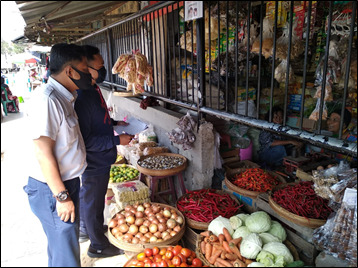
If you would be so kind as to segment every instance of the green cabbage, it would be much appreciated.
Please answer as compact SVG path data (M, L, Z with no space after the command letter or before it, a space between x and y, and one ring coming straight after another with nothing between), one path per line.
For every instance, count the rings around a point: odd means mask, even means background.
M249 228L250 232L257 233L262 233L267 231L270 230L271 226L271 219L269 215L266 212L262 211L252 213L249 217L248 216L245 222L245 225Z
M263 233L260 233L259 235L264 245L265 244L266 244L270 242L281 242L277 237L269 233L265 233L267 232Z
M259 262L253 262L246 267L265 267L265 265Z
M257 255L256 260L257 261L264 264L266 266L264 267L269 267L273 265L275 263L275 259L274 255L267 251L263 250L261 250L261 252Z
M242 256L249 259L255 259L259 252L261 251L262 247L262 242L258 234L254 233L252 233L247 236L248 237L243 238L243 239L240 246L240 251Z
M268 230L268 232L276 237L282 242L285 240L286 240L287 235L285 230L280 223L276 221L272 221L270 230Z
M250 215L249 214L241 213L235 216L239 217L242 221L242 226L243 226L247 225L245 224L246 220Z
M293 262L294 260L292 255L288 248L282 243L278 242L269 242L263 246L263 250L267 251L271 253L277 258L280 256L283 256L284 258L285 264L287 264Z
M234 231L232 227L231 226L229 219L228 219L224 217L220 216L211 221L207 229L217 236L223 233L223 229L224 227L229 231L230 235L233 235Z
M242 224L242 220L237 216L231 216L229 220L232 228L235 230L241 226Z
M233 237L233 239L239 238L240 237L244 238L248 236L248 235L252 233L249 230L246 226L242 226L238 228L237 228L234 233L232 237Z

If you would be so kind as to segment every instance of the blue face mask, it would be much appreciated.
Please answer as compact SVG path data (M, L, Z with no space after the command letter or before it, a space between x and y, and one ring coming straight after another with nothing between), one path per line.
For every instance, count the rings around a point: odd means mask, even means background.
M99 69L98 70L94 68L89 66L89 68L96 70L98 73L98 78L96 79L96 83L101 83L105 80L107 72L105 67L104 66Z
M90 73L85 73L79 70L73 66L70 66L81 75L79 80L74 79L70 77L70 78L80 90L89 90L93 89L92 82L92 77Z

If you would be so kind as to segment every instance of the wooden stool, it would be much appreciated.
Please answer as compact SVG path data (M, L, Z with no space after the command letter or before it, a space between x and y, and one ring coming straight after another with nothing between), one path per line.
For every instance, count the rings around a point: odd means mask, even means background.
M178 173L169 175L161 176L153 176L147 175L147 176L150 180L151 197L151 201L154 202L156 198L162 203L168 203L159 195L168 195L168 194L172 196L174 204L176 204L176 201L179 197L176 190L175 189L174 180L174 176L178 177L181 190L182 194L188 193L187 192L182 175L182 171ZM158 181L163 179L167 179L169 185L169 189L164 191L157 191L157 187ZM145 176L146 174L141 173L140 175L140 179L141 181L145 181Z

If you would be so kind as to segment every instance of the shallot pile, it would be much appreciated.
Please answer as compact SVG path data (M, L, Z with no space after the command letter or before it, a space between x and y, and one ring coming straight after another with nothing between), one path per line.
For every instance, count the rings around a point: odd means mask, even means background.
M111 234L117 239L121 241L134 244L145 243L156 243L168 240L169 239L179 233L182 228L185 220L177 214L177 211L168 207L162 207L158 204L145 203L141 204L137 203L132 206L130 205L126 206L124 210L118 213L112 218L108 224Z

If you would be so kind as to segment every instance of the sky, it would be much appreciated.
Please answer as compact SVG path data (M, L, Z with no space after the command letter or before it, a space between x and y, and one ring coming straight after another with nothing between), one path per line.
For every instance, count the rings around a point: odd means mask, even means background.
M16 5L15 1L1 1L1 38L6 41L9 42L14 39L24 34L24 27L27 25L22 17L20 12Z

